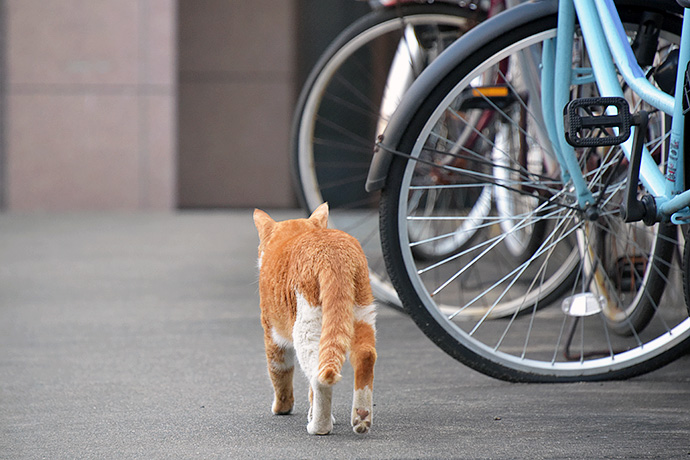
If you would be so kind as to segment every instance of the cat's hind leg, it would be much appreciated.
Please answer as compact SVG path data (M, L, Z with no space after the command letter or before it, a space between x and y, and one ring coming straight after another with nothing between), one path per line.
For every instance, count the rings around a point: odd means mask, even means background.
M373 389L374 367L376 361L374 311L374 305L363 307L355 307L355 319L354 336L351 351L350 360L354 369L354 390L351 422L353 427L353 431L360 434L367 433L372 425L373 413Z
M297 303L297 314L293 329L293 337L296 353L302 369L309 380L310 388L310 406L308 420L307 431L311 434L325 435L331 433L333 426L333 420L331 415L332 397L332 386L320 383L318 379L319 353L319 346L322 329L322 307L312 306L298 291L296 295Z
M294 404L293 381L295 352L290 341L279 334L273 329L264 333L268 371L274 388L274 398L272 406L272 412L277 415L283 415L291 413Z
M311 401L309 413L309 419L307 427L308 433L314 435L327 435L332 431L335 421L331 413L333 386L321 384L315 377L310 384L310 399Z
M311 385L309 387L309 391L308 395L309 405L308 419L309 423L312 420L313 416L313 396L314 394ZM333 425L335 425L336 421L335 417L332 413L331 416L331 420Z

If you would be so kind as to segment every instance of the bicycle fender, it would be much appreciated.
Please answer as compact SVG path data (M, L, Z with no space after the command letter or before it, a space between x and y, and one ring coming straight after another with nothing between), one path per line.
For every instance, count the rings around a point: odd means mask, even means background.
M543 16L556 13L558 4L557 0L540 0L530 3L524 3L503 12L473 28L456 41L435 59L429 67L423 71L410 87L389 121L373 156L366 183L366 191L373 192L384 188L393 153L397 148L406 129L418 107L431 92L444 76L448 74L458 63L473 53L489 39L498 35L508 28L514 28Z
M422 72L418 79L414 81L391 118L374 152L365 187L368 192L373 192L384 188L391 162L403 135L419 106L444 77L460 62L469 56L489 40L511 29L519 27L539 18L557 13L558 7L558 0L535 0L528 3L521 4L507 10L473 28L456 41ZM682 10L674 0L658 0L653 6L682 14ZM616 4L644 6L649 0L615 0Z

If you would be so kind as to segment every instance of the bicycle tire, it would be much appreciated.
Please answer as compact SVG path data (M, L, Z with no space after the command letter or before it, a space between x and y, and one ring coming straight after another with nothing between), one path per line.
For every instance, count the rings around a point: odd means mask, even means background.
M375 127L380 109L380 96L367 94L350 89L370 83L348 80L348 91L336 87L340 80L356 63L360 76L378 72L378 78L385 77L393 49L389 49L384 59L362 64L356 61L376 46L384 49L386 40L399 39L401 24L441 24L455 27L462 33L483 18L483 13L455 4L425 3L393 6L375 10L361 18L343 31L325 51L310 74L303 88L296 107L291 134L291 160L293 180L302 208L309 214L323 201L328 201L331 209L331 225L352 234L360 240L368 257L373 291L378 299L399 308L400 302L388 279L380 251L376 197L367 195L363 188L376 137ZM337 99L326 100L329 94Z
M440 308L443 289L455 282L459 288L447 297L464 295L457 280L469 273L479 278L484 275L466 265L452 269L430 288L425 284L440 265L421 266L415 261L407 240L406 221L416 217L408 212L407 203L416 164L433 164L434 147L424 147L445 108L466 102L461 96L460 87L479 77L482 66L508 59L511 51L555 36L556 15L550 14L509 30L494 31L489 40L479 43L457 43L475 51L441 78L427 80L439 82L416 108L396 150L405 154L393 158L382 195L380 213L383 251L391 278L409 314L426 335L448 354L467 365L490 376L510 381L533 382L567 382L626 378L653 370L675 359L690 348L690 320L684 307L680 313L676 305L667 305L660 300L662 295L676 295L681 271L673 257L676 247L676 227L659 224L652 244L643 246L635 240L637 227L622 226L616 210L602 222L584 223L569 211L563 197L567 196L567 186L555 182L539 186L539 192L551 196L540 200L541 205L559 204L556 212L544 205L542 212L553 212L550 218L557 219L548 238L562 238L552 246L562 245L562 266L548 267L546 262L536 262L541 256L550 257L557 250L543 245L541 254L533 254L534 266L521 265L483 292L481 287L474 302L504 282L505 291L495 293L496 303L488 306L473 319L460 305L449 315ZM559 283L569 283L571 302L590 302L590 295L573 301L578 283L587 284L587 291L603 277L612 280L602 267L607 267L600 256L615 250L619 238L632 245L625 248L623 263L631 263L636 255L626 251L646 251L643 264L645 276L638 280L633 272L635 294L630 305L648 302L653 305L654 323L643 330L626 319L632 337L616 333L604 313L612 301L608 298L595 300L601 311L590 317L573 317L561 313L551 304L563 298ZM494 309L504 298L515 286L526 269L538 268L526 286L530 294L534 283L553 280L546 290L537 290L529 302L516 296L513 304L499 319L490 319ZM602 186L601 196L615 195L602 178L607 172L616 185L618 171L602 160L588 174L587 179ZM580 348L575 361L557 356L563 341L570 345L563 333L572 322L572 332L581 331ZM582 238L596 240L594 233L600 232L615 243L609 249L564 237L566 230ZM624 22L635 24L645 9L621 2L620 14ZM676 14L669 14L663 34L679 36L681 27ZM627 302L627 291L612 281L604 286L618 295L613 301ZM488 252L501 242L502 236L493 236L480 250ZM599 328L600 337L585 336L585 323ZM591 356L589 348L602 347L604 356ZM479 172L465 167L464 176L480 177ZM454 256L445 263L463 264L462 258ZM514 166L526 179L532 173ZM560 273L560 268L572 264L570 273ZM486 271L501 269L495 264L482 268ZM614 258L613 266L619 273L623 269ZM588 258L596 262L588 269L584 261ZM492 28L491 19L479 27ZM539 184L553 178L541 175ZM535 210L530 217L540 219ZM536 330L543 336L530 336ZM495 186L505 186L494 179ZM433 64L426 72L434 72ZM616 234L615 229L627 229ZM515 192L519 185L510 186Z

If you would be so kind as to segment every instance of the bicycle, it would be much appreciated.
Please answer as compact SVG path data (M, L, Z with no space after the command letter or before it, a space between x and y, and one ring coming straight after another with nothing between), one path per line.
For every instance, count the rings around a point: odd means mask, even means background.
M382 251L393 283L407 311L424 333L449 355L483 373L503 380L529 382L563 382L629 378L665 365L690 349L690 319L679 288L682 284L688 304L690 251L682 224L688 221L690 194L685 188L683 100L688 90L685 73L690 53L690 20L675 1L643 2L635 0L544 0L518 6L479 25L453 44L417 78L391 119L377 147L367 181L367 191L382 190L380 205ZM469 218L448 213L444 205L433 208L443 195L474 192L464 206L474 208L485 190L491 190L491 212L471 224L478 235L471 245L429 262L415 257L415 247L455 237L456 230L427 234L423 240L410 239L410 226L429 221L451 222L455 227ZM442 183L419 180L432 171L443 171ZM476 120L483 117L490 120L478 129Z
M381 131L404 93L419 73L449 44L489 15L493 15L504 7L504 0L491 0L488 9L479 8L476 1L458 1L448 0L432 3L420 1L370 1L374 10L343 31L325 51L309 75L296 106L291 136L291 150L293 177L302 207L309 213L326 200L331 207L331 224L356 236L368 255L373 290L379 300L400 307L400 302L388 278L380 250L377 208L377 198L364 193L364 185L377 134Z

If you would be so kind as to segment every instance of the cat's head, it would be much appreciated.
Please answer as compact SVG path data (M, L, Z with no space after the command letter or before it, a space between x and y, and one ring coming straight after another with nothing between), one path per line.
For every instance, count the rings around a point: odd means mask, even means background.
M314 211L308 219L296 219L277 222L270 217L267 213L259 209L255 209L253 216L256 227L258 231L260 241L259 250L259 255L273 241L288 238L301 233L319 228L327 228L329 209L327 203L323 203Z

